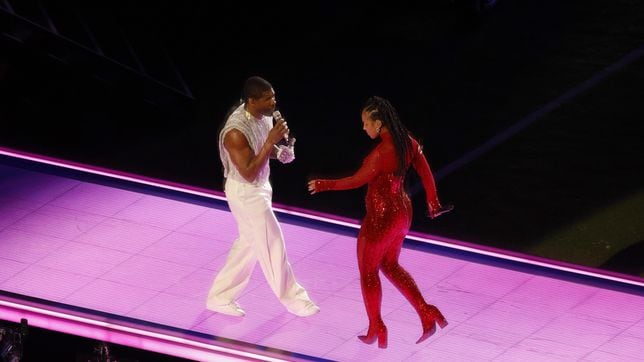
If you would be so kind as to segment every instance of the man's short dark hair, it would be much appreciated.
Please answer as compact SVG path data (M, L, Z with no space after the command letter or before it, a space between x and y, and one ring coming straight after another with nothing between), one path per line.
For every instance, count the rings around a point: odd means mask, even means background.
M245 103L251 98L256 99L261 98L264 92L271 90L273 88L271 84L266 80L258 76L252 76L245 81L242 92L242 99Z

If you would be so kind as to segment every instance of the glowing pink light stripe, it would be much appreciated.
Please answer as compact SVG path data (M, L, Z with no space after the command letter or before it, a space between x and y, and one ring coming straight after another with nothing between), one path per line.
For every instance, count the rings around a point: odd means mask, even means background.
M575 265L540 257L532 256L528 256L518 253L512 253L508 251L501 253L492 248L486 248L479 246L469 246L464 242L453 240L447 242L434 239L428 239L424 237L411 234L406 238L449 248L493 257L501 259L523 263L576 274L581 275L590 276L596 278L634 285L635 286L644 287L644 283L642 279L635 276L631 280L621 275L614 275L604 271L599 271L592 268Z
M442 241L421 233L413 232L407 238L429 244L521 263L613 281L637 286L644 287L644 279L636 276L628 276L565 263L544 258L529 256L518 253L513 253L489 247L478 246L457 240ZM104 176L200 196L225 201L225 195L221 192L135 175L58 159L0 147L0 154L13 157ZM360 225L358 221L308 210L293 207L274 204L274 209L279 212L318 221L359 229Z
M137 328L124 326L111 322L101 321L26 305L0 299L0 311L3 319L19 323L22 318L28 319L28 325L55 331L156 352L168 355L202 361L286 361L249 352L214 345Z
M82 164L50 157L33 154L25 152L12 150L4 147L0 147L0 154L12 157L36 162L73 170L89 173L142 184L200 196L221 200L226 200L223 193L201 188L187 186L182 184L165 181L138 175L121 172L104 168Z

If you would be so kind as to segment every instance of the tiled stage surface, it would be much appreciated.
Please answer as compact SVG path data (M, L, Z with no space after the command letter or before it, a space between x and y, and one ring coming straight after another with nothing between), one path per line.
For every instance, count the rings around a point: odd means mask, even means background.
M270 291L258 267L239 302L247 312L246 318L229 317L205 310L205 296L236 235L235 223L223 200L96 176L78 177L83 173L18 161L0 157L0 300L17 300L88 316L117 325L121 323L204 343L238 345L240 350L255 352L257 359L365 361L627 361L644 360L644 289L641 279L603 279L594 275L583 275L451 248L440 243L410 240L399 260L415 278L427 300L440 308L451 324L420 345L414 344L422 330L414 310L383 276L383 317L389 329L389 348L385 350L361 342L355 337L365 332L367 321L361 298L355 254L355 228L279 212L291 263L299 281L323 310L313 317L299 318L287 312Z

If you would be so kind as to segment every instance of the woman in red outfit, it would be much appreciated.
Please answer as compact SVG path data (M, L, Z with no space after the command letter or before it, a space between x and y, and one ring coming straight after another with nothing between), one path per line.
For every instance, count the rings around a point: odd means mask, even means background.
M308 188L311 194L332 190L342 190L353 189L368 184L366 199L366 214L360 229L357 242L357 252L362 293L369 320L369 328L366 335L358 337L364 342L370 344L378 340L379 348L387 348L387 330L381 316L382 290L379 275L380 270L391 281L413 306L421 319L423 332L417 343L422 342L435 332L437 323L442 329L448 324L439 310L434 306L426 303L411 275L397 262L404 239L410 227L412 216L412 207L410 199L404 188L405 174L411 164L420 175L425 191L429 215L432 219L442 213L431 171L419 145L411 136L400 120L394 107L385 99L378 97L371 97L363 106L361 116L364 130L371 139L380 138L380 142L372 152L365 158L361 167L353 176L332 180L317 179L309 181Z

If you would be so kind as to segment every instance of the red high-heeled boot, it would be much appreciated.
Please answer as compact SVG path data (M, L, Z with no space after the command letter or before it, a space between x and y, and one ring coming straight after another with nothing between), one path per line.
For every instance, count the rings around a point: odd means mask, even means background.
M445 318L439 310L433 305L426 304L422 311L421 316L421 320L423 327L423 333L416 343L421 343L435 333L437 324L442 328L446 327L448 323Z
M367 344L371 344L378 340L378 348L387 348L387 329L384 323L380 323L377 327L373 328L369 328L367 335L363 335L357 336L360 340Z

